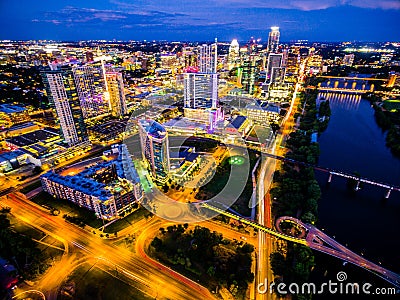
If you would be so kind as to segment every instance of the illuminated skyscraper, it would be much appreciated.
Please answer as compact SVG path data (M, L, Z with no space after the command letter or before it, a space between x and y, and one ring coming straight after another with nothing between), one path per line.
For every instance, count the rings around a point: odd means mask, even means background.
M217 104L218 96L218 74L214 73L184 73L184 108L216 108Z
M205 44L198 47L198 62L199 72L204 73L216 73L217 71L217 41L213 44L209 45Z
M268 41L267 51L271 53L276 53L278 49L279 44L279 40L280 36L279 27L271 27L271 30L269 34Z
M256 82L258 78L258 69L257 69L255 60L253 56L250 56L249 58L244 61L242 66L238 69L238 77L242 86L242 89L247 93L251 95L254 94Z
M240 61L240 53L239 55L240 48L237 39L233 39L231 43L229 48L228 59L228 68L231 69L236 66Z
M148 162L149 168L154 179L161 183L165 183L168 177L170 167L169 150L168 134L164 127L160 124L152 120L145 120L143 119L138 121L142 153L143 159Z
M127 112L127 107L125 98L123 78L121 73L117 72L106 72L105 76L106 78L106 83L107 91L109 95L109 99L110 109L112 116L119 117L124 116Z
M267 66L266 71L266 82L273 83L271 82L279 81L283 81L285 73L285 68L283 67L284 59L284 54L270 53L268 56Z
M70 147L84 142L88 140L87 132L77 91L72 69L70 66L66 66L51 65L49 70L46 70L41 73L46 90L49 102L55 110L64 140Z
M102 80L101 69L91 65L83 65L81 66L74 66L72 69L78 95L82 109L83 115L85 118L99 115L108 111L108 103L105 103L103 95L103 84L98 80Z
M216 68L217 66L217 42L211 45L203 45L198 47L198 63L199 73L184 73L184 108L216 108L218 97L218 76Z

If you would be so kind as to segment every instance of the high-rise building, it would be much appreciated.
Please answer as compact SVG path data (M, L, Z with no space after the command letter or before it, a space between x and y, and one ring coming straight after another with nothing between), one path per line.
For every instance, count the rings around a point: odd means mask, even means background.
M217 110L218 98L218 85L217 62L217 43L210 45L203 45L198 47L198 67L199 73L184 73L184 111L185 117L194 119L201 122L205 121L210 131L214 130L214 125L219 119L220 114L215 115L214 110Z
M279 68L284 68L283 66L283 62L284 58L282 53L279 54L275 53L270 53L268 56L267 66L266 71L266 82L268 82L272 83L277 77L278 71L280 75L281 74L285 74L284 70L280 70L274 71L274 69ZM275 76L272 76L274 72Z
M51 64L50 69L42 71L43 83L44 81L49 102L54 109L58 117L58 121L60 125L62 137L69 146L73 146L79 144L88 140L87 132L79 99L76 87L72 69L70 66L64 65L60 66Z
M110 109L112 116L119 117L124 116L127 112L127 107L125 97L123 78L121 73L117 72L106 72L105 76L107 84L106 84L108 95L109 93L109 99Z
M102 79L101 73L101 69L95 67L91 65L83 65L81 66L75 66L72 68L77 91L80 102L82 109L83 114L85 118L99 115L108 111L108 103L104 102L103 91L103 84L99 82L99 79Z
M286 72L286 68L284 67L273 67L271 73L270 79L270 83L283 83L285 78Z
M184 104L185 108L216 108L218 97L218 76L216 68L217 66L217 43L210 45L203 45L198 47L198 67L199 73L184 73Z
M240 52L239 54L240 48L237 39L233 39L231 43L229 48L228 59L228 68L231 69L239 64L240 56Z
M182 51L182 60L185 70L197 70L197 64L198 64L196 52L195 54L192 47L184 47Z
M279 44L279 40L280 36L279 27L273 26L275 27L271 27L271 31L269 33L268 42L267 51L271 53L276 53L278 49Z
M170 168L169 149L168 134L166 130L162 125L155 121L142 119L138 121L142 153L143 158L148 164L152 175L155 180L160 183L165 183L168 177L169 172Z
M199 72L204 73L216 73L217 71L217 44L216 42L213 44L209 45L205 44L198 47L198 62Z
M216 108L217 104L218 94L218 75L215 73L184 73L184 108Z
M258 77L258 71L254 57L250 56L249 58L244 61L242 65L238 70L238 77L242 86L242 89L247 93L251 95L254 94L256 84Z

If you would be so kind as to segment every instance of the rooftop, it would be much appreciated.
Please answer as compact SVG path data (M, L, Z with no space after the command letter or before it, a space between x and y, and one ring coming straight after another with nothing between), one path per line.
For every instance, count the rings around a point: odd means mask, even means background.
M131 190L132 188L130 183L126 179L123 162L123 158L121 152L117 159L97 164L73 176L67 175L64 176L54 172L55 171L50 171L42 175L43 178L47 178L54 182L58 183L64 186L67 186L88 195L91 195L97 197L102 201L108 200L113 194ZM101 170L112 166L113 164L119 180L114 180L107 184L97 181L93 177ZM139 177L136 172L134 175L135 184L139 182Z
M146 119L141 119L143 120L139 120L139 123L142 128L150 135L155 138L161 139L165 137L167 133L167 132L163 126L157 122L152 120Z
M16 150L8 152L4 152L0 154L0 163L5 161L9 161L13 159L15 159L20 156L25 154L26 153L22 151L18 149L19 150Z
M0 112L2 112L8 114L18 113L22 112L26 110L27 109L21 106L15 105L14 105L7 103L0 105Z
M231 124L235 129L239 129L245 121L246 121L247 117L239 115L235 117L235 118L231 123Z
M48 139L60 137L57 131L51 128L46 127L46 128L34 131L14 137L5 140L19 147L28 146L39 142L48 140Z
M258 102L260 103L254 102L256 103L253 103L246 105L245 109L257 110L261 110L269 112L278 113L279 115L280 111L280 107L275 105L270 104L267 102Z

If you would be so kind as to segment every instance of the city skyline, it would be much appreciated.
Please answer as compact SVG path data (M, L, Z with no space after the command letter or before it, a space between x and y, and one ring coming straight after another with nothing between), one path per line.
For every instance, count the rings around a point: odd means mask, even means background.
M323 2L314 0L294 1L260 1L228 0L220 1L208 0L200 2L192 1L169 3L157 0L145 1L141 0L134 3L126 1L106 0L83 2L79 1L57 2L45 1L37 3L23 0L17 3L5 2L0 3L1 13L0 23L5 30L0 34L0 39L23 40L35 39L68 40L112 39L121 40L181 40L192 41L199 40L210 41L217 37L222 41L229 41L236 38L240 41L248 40L252 36L266 43L268 39L268 34L270 26L280 26L282 42L299 39L305 39L313 41L397 41L400 37L397 28L397 19L400 14L400 3L394 0L376 1L347 0L343 1L328 0Z
M352 299L356 296L400 295L399 216L400 196L400 35L397 28L400 0L240 0L167 1L151 0L21 1L16 2L0 0L0 121L0 300L57 299L200 299L272 300L279 299Z

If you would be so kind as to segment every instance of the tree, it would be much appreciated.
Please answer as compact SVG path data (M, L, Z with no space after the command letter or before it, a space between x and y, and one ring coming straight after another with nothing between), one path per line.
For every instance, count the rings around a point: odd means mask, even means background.
M316 218L316 217L312 212L308 211L309 212L304 213L302 217L301 218L301 219L304 223L313 224L317 221Z
M283 254L279 252L272 252L270 256L271 263L271 267L275 276L284 276L287 269L287 264L285 258Z
M250 244L246 243L239 249L244 253L252 253L254 250L254 246Z
M280 128L279 124L278 124L275 122L274 122L271 124L271 128L274 134L276 135L277 132Z
M152 240L151 245L152 246L153 246L156 251L159 251L161 249L163 242L162 244L162 240L157 237L156 237Z

